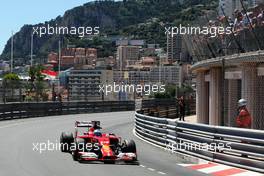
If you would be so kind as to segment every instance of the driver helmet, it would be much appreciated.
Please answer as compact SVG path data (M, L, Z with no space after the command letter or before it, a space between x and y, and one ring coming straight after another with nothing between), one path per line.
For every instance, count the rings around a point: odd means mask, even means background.
M100 137L102 136L102 134L100 130L99 129L95 129L97 130L94 130L94 135Z
M241 107L246 106L247 105L247 101L244 99L240 99L238 102L238 106Z

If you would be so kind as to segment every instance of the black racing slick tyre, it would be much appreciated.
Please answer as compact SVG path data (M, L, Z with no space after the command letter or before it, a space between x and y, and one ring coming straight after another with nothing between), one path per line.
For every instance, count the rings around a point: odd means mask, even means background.
M136 153L136 145L134 141L135 140L130 140L128 143L126 140L125 144L126 143L122 150L122 152L127 153Z
M61 136L60 137L60 146L61 152L70 152L70 148L72 143L73 143L74 139L73 134L71 133L62 132Z
M85 151L85 140L81 138L77 138L75 144L76 150L72 151L72 157L74 161L81 161L80 158L79 154L77 153L80 151Z
M113 160L108 160L103 162L105 163L103 164L115 164L115 161Z

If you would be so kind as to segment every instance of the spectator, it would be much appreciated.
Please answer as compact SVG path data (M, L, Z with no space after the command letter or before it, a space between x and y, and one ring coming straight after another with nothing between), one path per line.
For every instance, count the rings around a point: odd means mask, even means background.
M238 111L238 115L236 121L238 127L241 128L251 128L251 116L249 112L246 107L247 103L248 102L244 99L240 99L238 103L239 108Z
M55 102L56 100L57 95L56 94L54 91L52 94L52 101Z
M247 109L246 107L247 103L248 102L244 99L240 99L238 103L239 108L238 111L238 116L236 120L237 126L240 128L251 128L251 118L250 114ZM242 157L248 157L248 155L246 154L241 154ZM241 140L242 143L248 143L248 142Z
M264 17L264 11L262 11L258 14L257 19L257 23L259 26L263 25Z
M185 103L184 98L182 95L179 100L179 105L180 119L181 120L186 121L184 120L185 116L185 105L186 107Z
M58 101L61 102L62 102L62 96L60 92L58 95Z

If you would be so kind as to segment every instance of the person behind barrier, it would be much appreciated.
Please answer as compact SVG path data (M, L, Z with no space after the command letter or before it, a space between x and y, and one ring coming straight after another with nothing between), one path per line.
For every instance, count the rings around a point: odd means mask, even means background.
M244 99L240 99L238 102L238 107L239 105L238 111L238 115L236 121L237 127L242 128L251 128L251 120L252 118L246 106L247 105L247 101Z
M179 106L180 120L186 121L184 120L185 114L185 105L186 107L185 101L183 96L181 96L179 100Z

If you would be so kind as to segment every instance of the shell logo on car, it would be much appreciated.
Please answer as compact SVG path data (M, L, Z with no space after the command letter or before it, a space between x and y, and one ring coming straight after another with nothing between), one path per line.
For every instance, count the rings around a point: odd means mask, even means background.
M104 150L102 151L108 152L112 151L111 150L109 146L107 145L103 145L102 149Z

